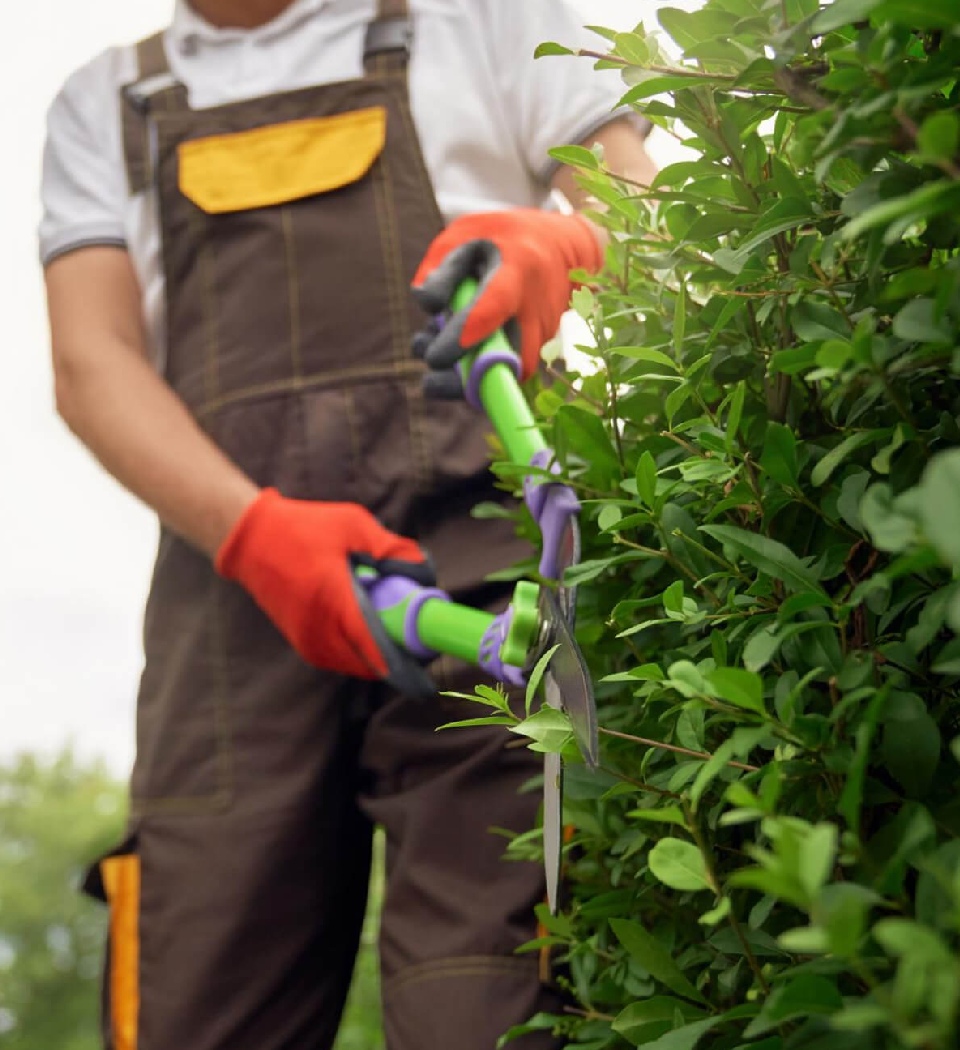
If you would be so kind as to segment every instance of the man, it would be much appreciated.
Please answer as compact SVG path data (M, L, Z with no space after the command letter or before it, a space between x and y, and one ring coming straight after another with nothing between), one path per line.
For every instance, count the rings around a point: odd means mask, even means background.
M517 791L538 770L534 757L487 730L434 733L462 710L455 700L410 700L389 687L386 655L375 643L354 599L349 574L358 561L428 582L434 578L458 600L485 606L503 599L486 575L525 554L508 529L469 516L474 503L493 496L483 420L462 402L427 400L410 338L426 322L408 287L429 312L441 311L463 275L481 276L484 287L471 309L421 340L433 385L449 392L451 362L502 324L514 334L528 375L570 296L570 270L599 270L603 236L583 218L542 210L552 186L581 204L571 173L550 165L549 146L601 141L609 164L641 181L652 173L635 125L610 113L619 88L580 63L533 63L533 48L544 39L576 40L581 30L558 0L379 0L178 0L171 28L137 47L109 50L70 78L51 109L44 172L42 237L59 413L105 467L158 513L163 529L147 615L129 838L90 878L112 907L105 1012L107 1046L121 1050L319 1050L332 1045L352 966L365 901L372 823L386 828L388 877L380 940L385 1026L390 1050L490 1050L504 1029L556 1004L530 959L513 951L533 934L532 910L544 893L535 864L504 864L491 825L523 830L535 823L536 797ZM440 689L472 690L476 671L439 660L429 668ZM546 1035L526 1039L528 1048L553 1045Z

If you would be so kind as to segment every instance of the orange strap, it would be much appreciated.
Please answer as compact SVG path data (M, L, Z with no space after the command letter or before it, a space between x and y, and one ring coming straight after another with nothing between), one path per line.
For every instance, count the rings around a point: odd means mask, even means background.
M115 1050L137 1050L139 1002L139 927L140 869L139 858L135 855L123 855L108 858L101 862L101 875L110 907L110 968L108 978L111 1021Z

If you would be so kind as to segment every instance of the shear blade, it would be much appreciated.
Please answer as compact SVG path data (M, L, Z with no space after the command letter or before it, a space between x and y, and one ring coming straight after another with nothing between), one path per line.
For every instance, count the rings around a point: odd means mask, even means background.
M564 619L572 631L575 624L577 592L576 586L568 586L564 584L566 570L578 564L581 559L581 535L577 518L570 518L567 523L559 547L557 563L558 603Z
M549 588L541 588L541 619L543 634L542 651L558 646L549 664L545 677L548 687L548 697L551 682L558 693L558 704L551 705L560 707L568 714L580 751L589 769L596 769L598 758L598 733L595 697L586 662L563 614L557 598Z

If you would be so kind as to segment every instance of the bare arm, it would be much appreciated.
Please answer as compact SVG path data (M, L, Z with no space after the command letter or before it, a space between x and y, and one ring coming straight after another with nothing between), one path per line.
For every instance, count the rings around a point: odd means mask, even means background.
M611 121L580 144L588 148L600 143L603 147L605 168L619 176L643 186L649 186L656 174L658 169L646 151L643 138L632 121L624 118ZM575 170L564 165L556 173L552 182L552 188L560 191L576 210L582 210L588 207L602 211L605 206L591 199L586 191L577 184ZM594 226L598 239L603 246L607 240L607 232L600 227Z
M51 333L57 409L68 426L117 480L156 511L166 525L212 556L244 509L258 493L258 487L232 463L201 430L183 403L147 361L138 282L126 251L109 247L90 247L54 259L45 272Z

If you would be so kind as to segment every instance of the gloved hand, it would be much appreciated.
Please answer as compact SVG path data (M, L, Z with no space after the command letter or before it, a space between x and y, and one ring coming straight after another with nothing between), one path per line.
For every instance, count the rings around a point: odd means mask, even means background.
M215 568L223 576L241 583L305 660L319 668L365 679L387 679L388 665L383 646L391 645L383 635L376 641L356 597L352 568L357 565L371 566L383 575L404 575L428 586L434 582L433 569L419 544L388 531L362 506L350 503L317 502L287 499L273 489L265 489L245 510L216 554Z
M455 220L434 239L415 275L412 290L417 302L429 314L444 312L459 285L467 278L477 279L480 289L470 307L456 313L441 326L431 324L415 341L415 350L437 374L428 374L425 381L427 392L437 396L456 396L459 377L450 371L455 362L502 327L520 356L522 378L527 378L537 370L542 345L555 335L574 286L568 274L577 268L596 273L603 264L603 254L593 229L584 217L529 209L515 209L510 211L472 214Z

